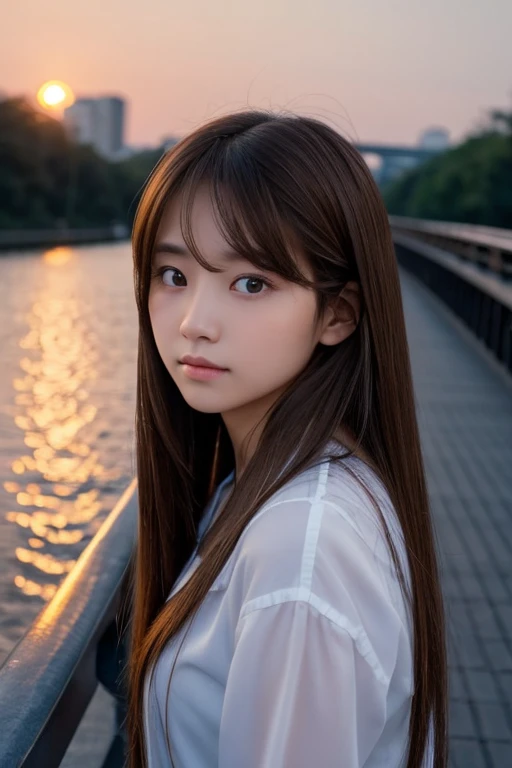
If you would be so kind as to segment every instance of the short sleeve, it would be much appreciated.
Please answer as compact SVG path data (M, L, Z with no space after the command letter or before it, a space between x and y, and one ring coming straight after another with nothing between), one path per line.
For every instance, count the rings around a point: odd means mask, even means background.
M257 609L244 615L239 622L236 645L228 675L221 718L218 768L336 768L358 768L363 765L383 730L386 719L386 699L387 687L360 653L350 632L333 622L306 601L290 600Z

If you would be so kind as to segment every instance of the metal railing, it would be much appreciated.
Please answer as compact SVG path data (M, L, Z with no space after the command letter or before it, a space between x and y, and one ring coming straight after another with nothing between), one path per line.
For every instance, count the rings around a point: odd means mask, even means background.
M512 277L512 230L475 225L391 216L390 221L393 231L408 234L426 243L446 250L459 256L463 259L490 270L506 278Z
M512 231L444 222L437 222L397 217L389 217L398 261L423 282L447 304L485 344L508 371L512 371L512 284L508 279L512 274Z
M53 768L59 766L100 680L117 699L117 732L113 733L111 746L102 766L114 768L123 764L123 730L120 723L123 718L124 697L119 685L119 675L124 662L124 645L119 642L117 621L129 565L136 538L137 502L136 483L134 479L49 602L7 658L0 671L0 768Z

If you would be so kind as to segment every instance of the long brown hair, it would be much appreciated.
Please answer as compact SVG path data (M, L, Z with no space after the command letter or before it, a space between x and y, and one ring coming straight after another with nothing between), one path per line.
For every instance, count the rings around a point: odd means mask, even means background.
M398 272L386 210L368 167L357 150L331 127L313 118L252 109L214 119L180 141L159 162L148 181L138 207L133 232L134 281L140 328L139 337L136 416L139 521L131 588L128 727L130 768L147 766L142 717L144 678L167 642L191 620L252 517L278 489L320 458L327 443L342 427L352 433L387 488L401 524L407 550L411 587L409 595L390 535L386 534L403 592L410 600L414 632L414 693L411 710L406 768L420 768L433 722L436 768L447 765L446 665L444 615L416 416ZM186 403L164 365L155 345L148 309L152 257L159 224L166 206L177 193L182 194L182 233L189 250L205 268L215 271L198 251L190 228L190 210L199 184L208 183L221 232L232 247L257 266L314 289L320 316L350 280L359 283L362 304L359 325L346 341L334 346L318 345L306 367L272 407L255 450L221 513L200 544L201 563L186 584L168 601L169 593L195 546L198 521L215 485L235 466L232 447L220 415L197 412ZM292 248L300 245L316 278L309 283L297 268Z

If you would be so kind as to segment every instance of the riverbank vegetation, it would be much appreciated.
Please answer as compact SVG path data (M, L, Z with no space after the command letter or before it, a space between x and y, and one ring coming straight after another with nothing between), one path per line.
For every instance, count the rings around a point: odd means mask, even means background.
M92 147L78 144L71 140L61 123L35 109L23 98L0 100L0 230L69 229L94 228L119 224L130 228L138 199L145 180L164 151L163 147L141 152L121 161L111 162L97 154ZM512 228L512 112L490 111L486 125L462 143L403 175L382 191L389 214Z
M394 215L486 225L512 229L512 112L494 110L489 113L486 125L462 143L403 175L382 191L389 212Z
M163 152L163 147L142 152L120 162L110 162L99 155L89 146L79 145L71 140L61 123L35 109L21 97L0 101L0 230L71 228L94 228L115 224L130 225L140 190L151 170Z

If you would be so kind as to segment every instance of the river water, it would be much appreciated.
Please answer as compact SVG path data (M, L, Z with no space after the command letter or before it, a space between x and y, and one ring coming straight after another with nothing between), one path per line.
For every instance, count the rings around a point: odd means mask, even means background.
M39 252L4 254L0 258L0 664L65 577L135 474L134 425L137 333L137 319L132 283L131 252L129 242L81 247L61 247Z

